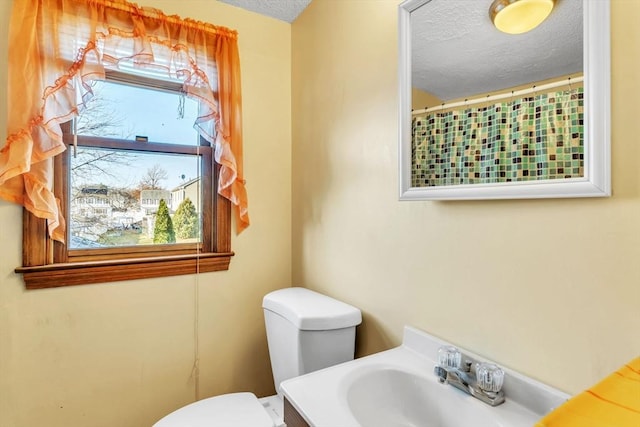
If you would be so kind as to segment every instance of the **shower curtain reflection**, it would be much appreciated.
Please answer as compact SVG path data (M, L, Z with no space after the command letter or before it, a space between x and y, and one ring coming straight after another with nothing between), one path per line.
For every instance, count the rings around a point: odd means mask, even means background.
M584 177L583 87L540 94L482 107L436 112L414 116L412 120L412 166L411 177L412 187L424 187L562 179Z

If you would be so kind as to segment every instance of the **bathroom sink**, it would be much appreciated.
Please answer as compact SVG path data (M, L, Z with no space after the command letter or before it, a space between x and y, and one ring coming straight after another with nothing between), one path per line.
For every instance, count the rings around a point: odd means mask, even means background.
M415 426L432 427L456 427L465 426L488 427L500 426L483 403L470 401L468 396L454 390L448 390L432 378L418 375L414 373L389 367L373 365L355 372L346 381L346 400L349 410L360 425L370 427L411 427ZM452 391L452 393L443 393L443 391Z
M450 344L425 332L406 326L402 346L281 382L281 390L290 406L312 427L531 427L546 414L569 398L567 394L504 367L505 375L503 389L506 401L498 406L491 406L450 385L439 383L438 378L433 372L439 347ZM464 354L477 361L483 361L480 357L464 349Z

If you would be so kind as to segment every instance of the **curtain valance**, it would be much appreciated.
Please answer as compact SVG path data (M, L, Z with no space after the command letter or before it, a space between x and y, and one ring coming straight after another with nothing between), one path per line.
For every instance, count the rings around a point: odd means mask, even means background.
M58 203L52 192L53 169L52 158L65 150L60 124L76 116L92 96L91 81L105 79L105 70L112 69L182 82L185 94L199 101L199 114L194 126L203 137L215 145L215 160L221 165L218 192L235 204L238 233L247 227L249 223L242 165L242 135L240 69L236 32L223 27L168 15L156 9L143 8L123 0L14 0L9 37L8 137L0 153L0 198L22 205L36 216L47 219L50 237L64 242L64 221L59 212Z

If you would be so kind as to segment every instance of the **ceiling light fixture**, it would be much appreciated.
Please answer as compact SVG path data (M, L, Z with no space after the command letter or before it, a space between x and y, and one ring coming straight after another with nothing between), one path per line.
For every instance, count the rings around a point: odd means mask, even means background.
M548 16L551 12L554 6L554 0L494 0L489 9L489 14L493 23L498 30L510 34L519 34L527 32L533 29L542 23Z

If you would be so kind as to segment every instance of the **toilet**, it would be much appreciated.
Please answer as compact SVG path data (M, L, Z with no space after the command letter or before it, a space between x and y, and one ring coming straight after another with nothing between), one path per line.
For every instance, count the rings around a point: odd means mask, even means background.
M360 310L350 305L305 288L294 287L274 291L264 296L262 306L264 312L269 352L277 395L259 399L252 393L244 392L227 394L204 399L181 408L159 420L153 427L284 427L283 416L283 399L280 389L281 382L291 378L348 361L353 360L355 347L355 327L362 321Z

